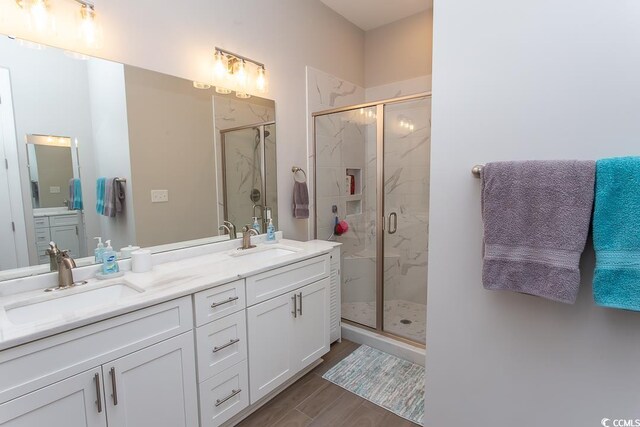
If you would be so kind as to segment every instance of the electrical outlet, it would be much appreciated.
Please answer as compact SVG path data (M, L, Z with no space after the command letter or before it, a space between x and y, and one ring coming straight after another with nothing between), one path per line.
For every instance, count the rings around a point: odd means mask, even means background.
M154 203L161 203L168 202L169 200L168 190L151 190L151 202Z

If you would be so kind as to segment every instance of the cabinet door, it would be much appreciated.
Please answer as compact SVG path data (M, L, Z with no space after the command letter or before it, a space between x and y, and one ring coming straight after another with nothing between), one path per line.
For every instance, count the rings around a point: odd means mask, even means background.
M249 357L250 397L252 405L291 377L294 373L291 363L293 315L293 294L289 293L247 308Z
M297 290L295 294L298 299L297 306L298 313L293 322L294 326L293 359L292 363L296 372L302 369L328 352L330 343L330 279L326 278Z
M0 427L31 427L36 426L59 427L106 427L105 405L103 391L103 378L99 367L58 382L0 405Z
M79 247L78 227L74 225L69 226L63 226L51 227L50 231L52 240L56 243L61 250L69 250L72 257L79 257L80 252Z
M193 336L193 332L187 332L180 335L118 359L102 366L105 383L105 396L110 427L138 427L142 426L165 427L190 427L198 425L197 402L197 389L195 373L195 362Z

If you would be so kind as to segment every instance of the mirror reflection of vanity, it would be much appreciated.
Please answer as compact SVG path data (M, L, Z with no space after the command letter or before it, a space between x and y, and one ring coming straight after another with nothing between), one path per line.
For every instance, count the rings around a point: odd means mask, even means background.
M277 227L275 102L260 97L238 98L235 93L219 94L212 88L199 88L190 81L148 70L51 48L31 49L8 37L0 36L0 155L6 159L7 168L0 169L0 280L49 272L48 258L44 252L50 240L56 241L61 249L68 249L81 266L93 263L94 237L110 239L115 250L131 244L159 251L229 239L219 227L226 219L239 229L257 217L264 230L268 213Z

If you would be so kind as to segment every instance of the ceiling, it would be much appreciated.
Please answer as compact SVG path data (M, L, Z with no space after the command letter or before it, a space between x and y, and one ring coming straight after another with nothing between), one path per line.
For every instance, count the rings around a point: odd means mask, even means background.
M326 5L366 32L367 31L407 17L431 8L433 3L432 0L320 0Z

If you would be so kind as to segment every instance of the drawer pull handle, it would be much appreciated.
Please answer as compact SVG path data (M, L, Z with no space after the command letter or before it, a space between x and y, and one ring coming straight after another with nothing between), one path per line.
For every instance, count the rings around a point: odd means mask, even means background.
M97 373L95 373L94 378L95 383L97 400L96 399L98 413L102 413L102 399L101 394L100 375Z
M238 300L240 298L237 296L233 297L231 297L224 301L220 302L215 302L211 304L211 308L215 308L222 305Z
M231 394L226 397L222 399L217 399L215 405L217 407L221 405L232 398L240 393L241 393L242 390L240 389L234 390L236 389L232 390Z
M213 352L215 353L223 349L235 344L239 342L241 340L238 338L234 339L232 339L227 343L218 347L217 346L213 348Z
M110 368L110 373L112 385L112 392L113 402L114 406L118 405L118 397L117 393L116 376L115 367Z

